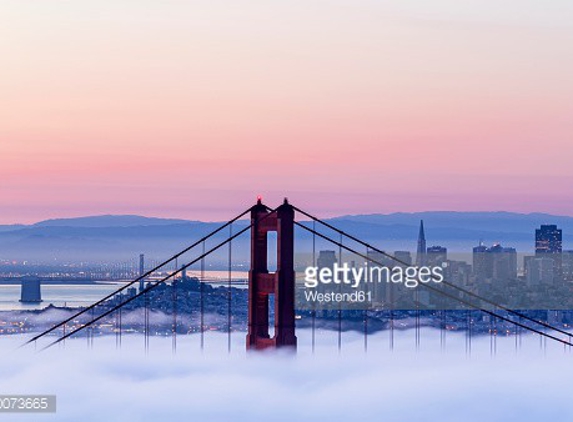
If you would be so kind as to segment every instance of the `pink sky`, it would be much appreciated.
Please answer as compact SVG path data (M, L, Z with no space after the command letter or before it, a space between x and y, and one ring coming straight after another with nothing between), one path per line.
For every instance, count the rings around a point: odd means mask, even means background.
M80 2L7 0L2 3L0 22L0 224L32 222L48 218L109 213L133 214L215 220L224 219L249 206L260 193L271 206L287 195L292 202L324 216L354 213L436 210L499 210L573 214L573 6L567 1L508 0L504 1L368 1L317 0L274 2L250 1L86 1Z

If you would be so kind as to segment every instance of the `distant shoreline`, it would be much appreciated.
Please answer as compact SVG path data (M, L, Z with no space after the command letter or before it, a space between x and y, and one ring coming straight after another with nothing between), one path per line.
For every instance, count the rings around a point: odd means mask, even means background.
M113 281L105 281L83 280L62 280L42 279L40 276L41 284L44 285L92 285L113 283L117 282L121 282L121 280ZM14 278L10 279L0 279L0 285L20 285L21 281L20 278Z

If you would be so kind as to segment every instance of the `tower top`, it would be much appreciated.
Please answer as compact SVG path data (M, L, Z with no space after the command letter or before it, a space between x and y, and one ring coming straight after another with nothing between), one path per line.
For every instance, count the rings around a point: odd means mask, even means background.
M419 240L425 240L425 235L424 224L423 220L420 220L419 236Z
M427 251L426 246L426 242L423 219L420 222L420 226L418 240L417 248L416 263L417 266L424 266L426 263L426 257Z

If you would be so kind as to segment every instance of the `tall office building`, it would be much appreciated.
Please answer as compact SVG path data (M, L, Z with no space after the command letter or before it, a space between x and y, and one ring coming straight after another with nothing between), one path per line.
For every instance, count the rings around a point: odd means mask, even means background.
M447 260L448 264L445 271L445 276L447 280L457 286L468 286L470 283L472 271L472 266L465 261L461 261Z
M548 258L553 260L554 267L553 271L555 280L562 279L562 230L558 229L556 225L541 225L540 228L535 230L535 255L539 258Z
M378 267L392 267L400 265L399 263L392 259L388 257L384 254L370 249L367 253L367 257L376 262L368 261L367 264L371 266Z
M383 279L379 277L378 273L374 272L372 273L373 278L366 281L371 282L367 284L369 292L372 292L372 299L375 305L387 308L391 293L391 287L388 278L386 277L386 273L381 274ZM367 274L370 268L379 268L386 267L390 268L399 265L396 261L392 260L383 254L377 251L369 250L366 256L376 262L367 261Z
M549 258L542 258L535 258L527 260L526 266L527 282L532 285L538 285L542 283L552 283L555 277L554 270L554 263L553 259Z
M431 266L438 267L443 265L447 260L447 248L440 246L432 246L427 248L426 261L426 265Z
M336 252L332 250L321 250L323 251L319 251L319 255L317 259L317 267L320 268L330 268L332 269L337 261Z
M472 263L474 276L475 276L477 281L483 281L487 279L492 277L492 267L490 262L490 257L488 253L488 248L484 244L480 242L480 244L473 248L473 259Z
M553 254L560 254L562 251L562 230L558 229L556 225L541 225L541 227L535 231L535 249L536 255Z
M567 250L562 252L562 268L563 276L564 280L569 281L573 281L573 250Z
M492 279L499 281L509 281L517 279L517 253L515 248L503 247L499 244L497 244L488 249L491 255L492 273Z
M395 251L394 253L394 257L398 260L405 263L409 267L412 263L412 257L410 252L408 251ZM397 265L404 266L404 264L401 264L395 261L396 266Z
M316 264L319 269L327 268L334 269L334 264L338 262L337 256L335 250L320 250L319 253ZM317 287L317 291L322 293L331 292L334 288L330 285L326 285L321 282Z
M416 264L418 267L426 265L426 256L427 250L426 242L424 226L423 220L421 220L420 223L419 233L417 247Z
M493 280L500 281L508 281L517 279L517 253L515 248L505 247L499 244L495 244L489 248L482 244L473 248L473 267L474 275L477 281Z

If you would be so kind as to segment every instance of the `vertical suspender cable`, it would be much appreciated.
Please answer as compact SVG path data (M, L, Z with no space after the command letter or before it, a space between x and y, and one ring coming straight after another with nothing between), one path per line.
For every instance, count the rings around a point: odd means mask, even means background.
M205 272L205 257L204 259L205 251L205 240L202 243L202 254L203 258L201 260L200 291L200 346L202 351L204 348L204 336L205 332L204 315L204 294Z
M490 356L493 356L493 321L492 323L493 318L491 315L489 318L489 330L490 348Z
M419 351L420 345L420 317L419 294L419 290L417 286L414 293L414 298L416 310L415 311L415 347L416 351Z
M114 325L116 349L120 348L119 347L119 309L114 313L115 317L115 320Z
M514 346L516 354L517 354L519 346L518 342L519 342L518 336L519 330L519 326L515 325L514 340Z
M91 324L90 327L90 333L89 331L90 339L90 348L93 349L94 339L94 328ZM94 319L95 315L95 308L91 309L92 319Z
M465 344L465 348L466 356L469 356L470 352L470 348L471 330L471 324L470 313L469 309L465 310L466 327Z
M497 318L494 318L494 355L498 354L497 353L497 340L498 328L498 324L499 322Z
M338 334L338 348L339 354L341 350L342 338L342 314L341 305L339 302L338 307L338 330L337 328ZM339 256L339 265L342 265L342 244L343 238L341 233L340 235ZM341 290L341 284L339 284L339 289L338 287L340 293Z
M316 317L316 301L313 301L313 307L311 317L312 328L311 331L311 341L312 353L316 352L315 351L315 339ZM314 219L312 223L313 228L312 239L312 263L313 267L316 267L316 243L315 224Z
M228 302L228 352L231 353L231 341L232 307L232 247L232 240L228 244L228 293L227 291ZM229 227L229 237L232 237L233 233L232 228L232 223Z
M368 275L363 280L365 285L366 293L367 298L365 303L365 307L363 311L363 326L364 336L363 341L364 351L366 354L368 347L368 306L370 306L369 295L370 291L370 287ZM370 248L366 247L366 256L368 256L369 249ZM369 267L367 264L366 271Z
M144 304L145 308L144 312L145 318L145 334L144 338L145 346L145 354L147 355L149 351L149 334L150 329L149 318L149 295L147 291L144 295Z
M389 311L389 349L393 352L394 346L394 308L395 304L394 293L394 283L390 282L389 285L390 291L388 304L389 303L390 308Z
M122 344L122 309L121 306L118 310L118 319L119 323L118 332L118 347L121 348Z
M443 345L444 351L446 347L447 335L447 327L448 315L448 311L449 310L445 309L443 311L443 331L442 329L443 337Z
M172 353L176 355L177 341L177 302L178 298L177 293L177 281L173 280L171 285L172 295L172 312L173 316L172 327ZM183 281L183 274L182 279Z
M521 327L519 327L518 334L518 348L521 349L522 343L522 334ZM522 323L522 319L523 318L519 317L518 318L519 323Z

